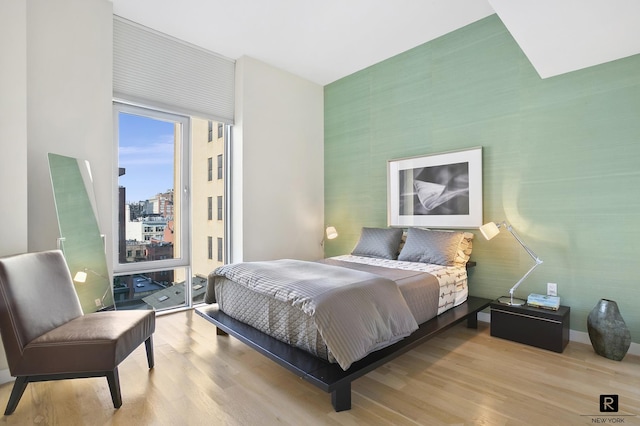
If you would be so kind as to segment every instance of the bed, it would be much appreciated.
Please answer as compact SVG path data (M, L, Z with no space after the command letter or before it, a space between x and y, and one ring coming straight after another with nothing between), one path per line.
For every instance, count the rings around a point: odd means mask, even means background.
M460 321L467 320L468 326L475 327L477 312L487 307L491 300L468 297L467 268L472 245L473 233L438 231L410 228L406 233L394 228L363 228L359 241L351 254L310 262L287 259L224 265L210 274L204 302L215 305L197 308L197 313L216 325L220 334L231 334L332 395L332 404L337 412L350 408L350 382Z

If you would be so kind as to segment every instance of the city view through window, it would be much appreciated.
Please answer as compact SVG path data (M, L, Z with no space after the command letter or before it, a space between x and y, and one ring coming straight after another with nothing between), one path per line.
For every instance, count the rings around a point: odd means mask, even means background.
M119 152L117 264L114 270L114 298L117 309L154 309L159 310L183 307L203 301L208 273L224 262L224 224L225 182L224 155L227 126L218 122L195 118L179 121L162 114L139 114L118 110L118 146Z

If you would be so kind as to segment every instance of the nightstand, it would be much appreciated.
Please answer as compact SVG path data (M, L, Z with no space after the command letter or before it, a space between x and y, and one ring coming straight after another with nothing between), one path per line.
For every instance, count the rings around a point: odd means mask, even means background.
M570 307L561 305L557 311L532 307L527 305L519 306L508 306L495 301L490 304L491 320L490 326L491 336L498 337L561 353L566 346L569 340L570 316Z

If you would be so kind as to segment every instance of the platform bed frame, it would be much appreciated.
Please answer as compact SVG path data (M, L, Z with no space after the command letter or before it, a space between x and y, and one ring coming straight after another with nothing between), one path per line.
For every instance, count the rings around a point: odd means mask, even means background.
M216 307L211 305L196 308L196 313L215 325L218 335L230 335L238 339L300 377L326 392L331 393L331 401L335 411L342 411L351 409L351 382L457 324L466 320L468 328L477 328L477 313L489 306L492 300L470 296L465 302L420 325L419 329L399 342L370 354L364 358L352 364L348 370L343 370L338 364L330 363L314 356L307 352L280 341L248 325L230 317Z

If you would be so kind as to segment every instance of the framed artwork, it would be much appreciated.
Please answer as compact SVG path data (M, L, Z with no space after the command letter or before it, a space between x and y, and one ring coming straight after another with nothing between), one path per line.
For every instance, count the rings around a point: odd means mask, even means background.
M388 161L388 226L404 227L419 226L437 228L477 228L483 224L482 217L483 204L482 187L482 146L470 149Z

